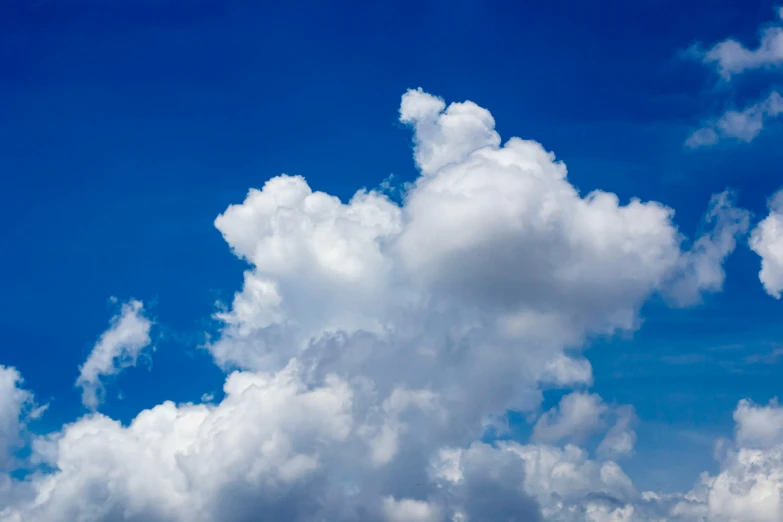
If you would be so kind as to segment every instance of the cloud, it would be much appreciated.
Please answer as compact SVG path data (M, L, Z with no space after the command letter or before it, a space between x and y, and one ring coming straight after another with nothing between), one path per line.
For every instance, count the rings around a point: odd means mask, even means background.
M721 76L726 80L730 80L732 76L754 69L778 67L783 64L783 26L777 25L771 25L761 30L759 46L755 49L748 49L741 43L732 39L728 39L717 44L704 52L696 50L695 55L704 63L708 65L714 65ZM778 12L779 18L783 19L783 9L779 8Z
M629 456L633 453L637 438L634 426L637 420L633 407L629 406L622 406L616 410L616 419L615 423L600 443L597 449L597 453L600 457L610 460Z
M580 350L590 337L637 329L640 307L653 296L686 287L690 297L721 289L722 265L741 229L742 215L721 195L711 204L705 233L688 251L666 205L634 199L624 203L614 194L600 190L583 195L568 181L566 166L537 142L513 138L502 144L490 112L470 102L450 104L421 90L410 90L402 98L399 118L413 129L414 157L421 176L406 189L401 205L374 191L360 190L347 202L311 188L301 176L276 176L219 215L214 223L234 253L248 263L242 289L215 314L222 330L206 348L228 373L220 403L178 404L167 402L140 413L127 426L94 412L32 442L32 461L42 468L14 485L20 491L0 514L0 522L117 522L244 522L263 520L314 521L590 521L655 520L644 513L668 513L669 504L645 500L613 459L631 453L635 439L631 408L608 406L587 391L573 393L539 421L533 443L480 443L488 424L511 409L529 414L540 410L543 388L582 389L592 383L592 369ZM86 405L97 405L102 377L118 372L148 344L150 323L138 301L125 304L82 368ZM604 438L595 455L564 440L588 432Z
M557 408L553 408L539 418L533 429L532 440L538 442L559 442L567 438L581 442L587 435L598 430L602 425L602 417L608 408L597 394L574 392L563 397Z
M639 497L629 479L614 462L590 460L585 451L571 444L559 449L555 446L506 442L490 445L476 442L466 449L446 452L434 464L435 473L443 488L452 495L468 500L466 512L469 520L563 520L591 520L585 512L598 510L600 506L613 513L616 507L625 508L626 503ZM492 506L481 505L492 503L499 492L505 489L504 500ZM471 505L482 508L471 510Z
M750 221L750 213L746 210L739 208L735 205L735 196L730 190L712 196L706 213L703 219L704 225L709 227L709 231L698 237L689 250L681 256L678 276L674 278L664 293L672 303L680 305L691 305L699 302L705 292L716 292L722 290L725 277L723 263L736 247L737 238L746 235Z
M0 365L0 471L7 468L12 462L12 451L17 448L21 441L20 435L26 420L30 415L35 416L41 412L35 412L34 407L33 394L21 387L23 380L17 369Z
M769 120L777 118L783 111L783 99L778 92L773 91L767 98L747 107L740 111L730 110L726 112L716 120L707 123L700 129L694 132L686 141L685 145L693 149L717 144L721 139L732 139L744 142L750 142L757 137Z
M783 191L779 191L768 201L769 215L758 224L752 231L749 244L751 249L761 257L761 269L759 273L759 278L768 294L779 300L783 289Z
M708 66L714 66L723 79L728 81L734 76L749 70L783 66L783 27L778 21L777 25L769 25L762 30L758 48L751 50L735 40L727 39L704 51L698 46L692 47L687 53ZM702 127L691 134L685 142L685 146L692 149L714 145L725 138L748 143L752 141L758 136L769 121L777 118L783 111L783 99L778 92L772 91L767 97L740 110L732 109L725 112L719 117L703 122ZM777 8L777 13L783 21L783 8Z
M387 522L437 522L443 519L437 508L424 501L405 499L399 501L390 496L384 499L383 504L383 511Z
M781 435L783 412L775 401L766 406L758 406L742 400L735 411L734 416L737 426L735 441L725 452L721 460L721 471L715 476L704 474L699 484L680 501L679 505L703 513L706 520L713 521L772 522L780 520L783 515L783 439Z
M121 305L119 313L112 318L110 328L102 334L80 369L80 374L76 382L76 386L82 389L82 403L94 411L102 401L103 385L102 381L104 377L118 374L125 368L135 365L142 350L150 344L150 330L152 322L144 316L143 302L132 300Z
M757 406L746 400L741 400L733 415L736 423L736 437L737 443L744 447L752 447L765 449L783 444L783 409L778 405L776 400L772 400L767 406Z
M608 461L632 455L636 440L636 434L633 428L637 418L632 406L613 408L604 403L599 395L582 392L573 392L562 398L558 406L550 410L540 417L534 426L531 438L532 442L552 444L565 441L580 444L590 435L604 430L613 418L614 423L599 444L597 454Z

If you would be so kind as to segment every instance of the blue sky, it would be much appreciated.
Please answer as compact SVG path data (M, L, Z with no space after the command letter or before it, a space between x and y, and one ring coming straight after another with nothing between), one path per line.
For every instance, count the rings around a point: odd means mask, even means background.
M729 141L693 150L683 144L692 132L727 109L746 107L782 84L779 71L757 70L729 83L685 53L695 42L710 46L731 36L750 47L757 45L759 28L775 22L774 3L749 1L531 2L429 2L267 3L207 0L68 0L64 2L15 0L0 5L0 194L0 266L4 299L0 303L0 364L16 367L47 412L29 425L33 434L54 431L86 413L74 384L83 363L118 307L109 298L142 300L151 319L154 351L107 384L102 413L125 422L162 401L198 401L204 393L220 394L225 375L205 348L206 335L219 336L220 324L212 317L217 299L229 304L248 265L233 254L212 221L230 205L242 202L248 190L281 173L304 176L311 187L348 200L358 188L374 189L392 174L397 183L417 179L409 129L397 120L401 94L417 86L450 102L470 100L492 112L499 136L537 140L567 164L570 182L584 194L599 188L616 193L624 205L633 197L660 202L676 210L675 225L691 240L705 230L702 218L711 194L733 188L739 206L752 212L752 227L767 214L766 200L781 187L782 129L772 120L751 143ZM631 404L638 418L636 451L622 467L640 489L681 490L696 481L701 471L717 472L713 449L715 438L733 436L732 411L743 397L761 404L780 394L783 366L780 303L766 293L758 278L759 260L743 236L725 265L723 292L706 295L701 305L674 310L657 298L645 302L638 331L591 338L585 353L594 370L593 390L608 404ZM554 407L564 392L547 391L542 409ZM525 438L531 428L514 416L515 432Z

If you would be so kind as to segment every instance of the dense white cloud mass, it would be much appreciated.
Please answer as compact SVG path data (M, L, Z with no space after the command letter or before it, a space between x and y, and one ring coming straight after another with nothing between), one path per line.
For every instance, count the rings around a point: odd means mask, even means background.
M749 142L756 138L768 120L776 118L783 113L783 99L778 92L773 91L767 98L747 107L740 111L730 110L726 112L716 120L708 123L703 127L692 134L686 141L686 146L692 148L713 145L722 139L733 139L745 142Z
M771 401L769 405L762 407L754 405L746 400L742 400L734 413L734 419L737 425L736 434L737 443L745 447L752 447L766 449L783 443L783 408L779 407L776 400Z
M783 191L779 191L769 201L769 215L758 224L751 233L750 244L751 249L761 257L761 267L759 278L768 294L779 300L783 286Z
M80 368L80 374L76 382L76 386L82 388L82 403L94 411L102 401L103 385L101 381L103 377L115 375L130 366L135 366L141 351L151 343L150 330L152 322L143 315L143 303L135 299L123 304L118 314L111 319L110 327L100 337L85 362Z
M499 426L509 408L529 414L540 411L542 387L583 388L592 384L592 370L579 350L589 336L637 328L639 307L655 293L691 303L703 292L720 290L723 280L722 262L747 227L747 214L733 207L727 194L715 196L707 216L712 228L685 252L669 207L635 199L623 205L613 193L597 191L582 196L568 181L566 167L538 143L512 138L502 145L490 112L470 102L450 104L417 89L404 94L399 118L414 129L414 156L422 175L408 188L401 206L375 191L359 191L348 203L310 188L302 177L280 176L249 192L244 202L230 207L214 222L234 252L249 263L242 290L217 315L223 331L208 347L218 364L231 371L220 404L163 404L140 413L128 427L94 413L34 442L32 460L48 466L15 485L19 492L0 515L0 522L178 522L323 521L448 522L562 521L617 522L671 520L723 522L767 519L719 518L742 503L719 505L710 499L750 465L730 458L717 477L708 477L689 495L665 497L639 493L613 459L632 453L635 439L633 409L608 405L587 390L572 393L536 423L532 443L481 442L488 426ZM95 383L115 367L115 349L101 348L86 382ZM594 455L574 444L588 434L604 436ZM776 465L769 446L762 450L772 471ZM148 330L129 345L148 344ZM127 312L140 319L141 305ZM765 488L774 487L769 471Z
M765 27L761 33L759 46L753 50L746 48L743 44L732 39L728 39L717 44L705 52L697 54L705 64L715 65L718 71L724 79L729 80L732 76L749 70L783 65L783 27L777 24ZM783 8L779 8L777 12L779 18L783 20Z

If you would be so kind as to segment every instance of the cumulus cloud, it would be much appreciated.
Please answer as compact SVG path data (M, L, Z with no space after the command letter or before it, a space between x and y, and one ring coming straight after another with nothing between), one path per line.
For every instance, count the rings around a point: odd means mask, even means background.
M386 522L439 522L442 518L437 508L424 501L405 499L398 501L390 496L383 500L383 510Z
M555 446L506 442L489 445L477 442L463 450L445 451L433 464L437 479L448 493L466 504L456 510L467 513L469 520L534 520L560 520L564 521L591 520L585 513L598 510L600 506L612 513L618 505L622 507L639 496L630 480L614 462L591 460L584 450L572 445L560 448ZM488 507L468 513L471 503L489 503L495 501L498 491L504 491L505 499L492 508Z
M717 44L706 51L695 51L698 58L708 65L714 65L724 79L729 80L732 76L754 69L777 67L783 64L783 27L778 23L770 25L762 29L758 47L754 49L749 49L741 43L733 39L728 39ZM777 13L779 18L783 20L783 8L778 8Z
M217 363L230 372L218 404L163 404L142 412L127 426L95 412L33 442L33 461L43 464L41 471L15 484L21 491L0 514L0 522L117 522L248 522L252 520L399 522L544 520L561 522L655 520L644 513L668 513L671 504L641 495L613 459L633 452L633 410L608 406L589 392L573 392L537 423L532 443L480 443L487 425L511 409L529 414L540 410L542 388L584 388L592 383L591 365L579 351L589 337L633 330L639 325L639 309L648 298L683 286L691 296L721 289L722 263L742 229L742 214L718 195L708 212L708 231L687 250L666 205L634 199L623 203L611 192L595 191L583 196L568 180L566 166L537 142L513 138L502 144L490 112L471 102L450 104L421 90L410 90L402 98L399 118L413 129L414 157L421 174L397 204L378 192L362 190L346 202L311 188L301 176L277 176L220 215L214 223L234 253L248 263L242 289L215 314L222 331L207 347ZM86 404L96 406L102 377L119 371L149 343L149 325L140 303L127 303L81 369ZM571 434L604 433L595 455L570 443Z
M783 516L783 439L780 432L783 411L774 400L767 406L759 406L741 400L734 414L737 427L735 440L722 457L720 472L713 476L705 473L695 488L672 506L671 513L692 516L684 520L706 520L710 521L767 522L779 521Z
M551 409L539 418L533 428L531 442L554 444L565 441L578 444L583 442L588 436L604 430L612 421L613 424L599 444L596 454L607 460L618 459L632 454L636 441L636 435L634 428L636 417L633 407L627 405L618 407L609 407L599 395L583 392L572 392L562 398L557 407Z
M736 423L736 440L738 444L744 447L768 448L783 444L783 410L774 398L767 406L757 406L746 400L741 401L734 413L734 419Z
M602 424L602 417L608 408L597 394L574 392L563 397L557 407L550 410L540 417L533 428L532 440L543 442L559 442L567 438L574 439L578 442L589 434L599 429Z
M761 257L761 269L759 273L759 278L768 294L779 300L783 289L783 191L779 191L768 202L770 213L752 231L750 241L750 248Z
M110 326L100 337L89 354L84 364L80 368L80 374L76 382L76 386L82 389L82 403L94 411L102 401L103 387L102 378L118 374L125 368L136 365L137 360L142 350L150 344L150 330L152 322L144 316L143 302L132 300L121 305L119 313L112 318Z

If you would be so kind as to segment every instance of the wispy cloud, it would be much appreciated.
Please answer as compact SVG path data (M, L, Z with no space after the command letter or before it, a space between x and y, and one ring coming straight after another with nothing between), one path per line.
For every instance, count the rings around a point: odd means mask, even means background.
M707 50L702 52L697 46L692 49L692 54L706 64L715 66L718 72L725 80L729 80L735 75L754 69L777 67L783 65L783 27L777 24L765 27L760 32L759 45L754 49L750 49L736 40L730 38L716 44ZM777 8L778 18L783 19L783 8Z
M779 25L783 17L783 8L776 9L779 20L774 24L762 28L758 48L750 49L736 40L730 38L720 42L705 50L698 44L691 47L685 55L715 69L724 81L729 82L734 76L750 70L779 67L783 64L783 26ZM692 149L715 145L722 140L727 139L745 142L750 142L758 136L769 121L778 117L783 111L783 100L778 92L773 90L767 97L747 106L743 109L730 109L718 117L703 122L701 127L690 135L685 142L685 146Z
M152 322L144 316L144 309L142 301L132 300L121 306L119 313L112 318L110 328L103 333L80 369L80 374L76 382L76 386L82 388L82 401L85 406L93 410L97 408L102 401L103 389L102 379L107 376L115 375L121 372L124 368L135 365L142 350L151 344L150 333Z
M703 127L692 133L685 143L686 147L693 149L701 147L714 145L723 139L731 139L744 142L750 142L758 136L768 121L777 118L783 111L783 99L777 91L773 91L767 98L741 110L729 110L715 120L706 122Z

